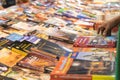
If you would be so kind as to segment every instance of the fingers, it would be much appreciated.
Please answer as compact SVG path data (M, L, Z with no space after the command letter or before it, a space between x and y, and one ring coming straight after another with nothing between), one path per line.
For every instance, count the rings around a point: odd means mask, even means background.
M111 29L106 29L103 34L103 36L111 36Z
M103 34L105 30L105 28L103 27L99 27L97 33L103 35Z
M103 27L105 26L102 26L98 28L98 32L97 33L104 36L111 36L111 29L107 27L109 26Z

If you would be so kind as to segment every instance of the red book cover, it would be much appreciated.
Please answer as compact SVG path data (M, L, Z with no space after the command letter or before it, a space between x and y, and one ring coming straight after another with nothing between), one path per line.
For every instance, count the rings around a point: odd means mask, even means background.
M75 47L80 47L84 48L89 47L104 48L108 48L109 47L110 48L111 46L111 48L116 46L116 38L111 36L107 37L95 36L82 36L78 37L73 45Z

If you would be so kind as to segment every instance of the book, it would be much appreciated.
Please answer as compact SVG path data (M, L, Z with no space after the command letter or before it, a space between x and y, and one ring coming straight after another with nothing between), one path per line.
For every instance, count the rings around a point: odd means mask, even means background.
M77 31L75 34L74 31L71 30L71 31L67 29L61 28L62 29L58 29L57 27L53 28L49 28L49 30L47 32L50 34L48 34L50 39L54 39L60 41L68 43L72 43L70 44L74 43L76 37L77 37L76 33L77 35ZM50 31L51 31L52 32L50 32ZM72 34L72 32L73 32L73 33Z
M0 37L0 49L4 49L3 48L8 46L13 43L13 42L7 39L2 37L1 39Z
M21 35L23 35L29 32L25 30L19 30L12 28L7 28L9 29L5 29L1 31L7 34L10 34L15 33Z
M41 75L42 73L38 71L36 71L29 69L17 66L13 66L15 67L12 67L12 71L11 71L5 76L7 77L14 78L12 79L19 80L41 80Z
M59 57L63 55L67 52L71 52L73 51L69 49L60 45L54 43L44 39L41 39L38 43L31 48L32 51L38 52L42 54L45 54L46 56L50 56L54 58Z
M92 80L92 79L91 75L83 74L76 74L78 73L74 74L68 74L68 72L71 73L69 71L70 67L73 62L73 59L72 58L62 57L61 57L58 63L57 64L57 65L53 71L52 71L50 75L51 77L51 79L49 80ZM80 66L79 65L79 67L80 67ZM79 71L80 71L80 70L79 69ZM74 72L74 71L73 70L73 72Z
M22 52L18 53L20 52L15 52L8 49L6 48L2 48L4 49L0 50L0 55L1 53L0 58L0 63L7 65L9 67L14 67L12 66L16 65L17 62L24 58L27 54L25 53L20 53Z
M2 1L2 6L5 8L12 6L16 4L16 1L14 0L8 1L10 0L2 0L1 3Z
M30 31L38 29L38 25L37 27L29 24L25 22L21 22L23 21L19 22L15 24L14 24L10 27L20 30L25 30Z
M30 69L39 71L44 72L44 69L47 67L55 67L55 65L57 61L52 61L45 57L38 55L34 54L30 54L28 55L23 59L20 61L19 61L18 65L22 67L29 68Z
M47 35L43 33L40 32L42 31L34 30L29 32L25 35L32 36L33 35L39 38L42 38L47 40L48 39L48 35Z
M57 65L51 74L51 80L79 80L79 79L84 80L88 80L97 79L98 76L102 77L99 79L106 79L106 77L107 77L112 80L114 80L114 77L113 77L115 73L115 54L116 56L115 48L108 48L104 49L103 47L103 50L98 48L99 49L93 48L94 49L88 48L83 48L82 47L81 52L73 52L72 54L70 53L66 53L64 57L61 57ZM68 76L73 75L70 77ZM84 78L86 79L83 79Z
M28 35L24 36L19 40L21 42L25 40L34 44L37 44L41 39L33 35L27 36Z
M73 45L75 47L85 47L83 48L87 47L91 47L102 48L107 48L110 47L108 48L112 47L110 48L114 47L112 48L116 47L116 38L112 36L105 37L99 36L81 36L79 37L78 37Z
M1 33L0 38L3 37L7 37L9 34L2 32L1 28L0 31L0 35Z
M20 40L23 36L15 33L13 33L8 36L6 38L12 41Z
M0 64L0 75L2 76L6 76L11 70L11 68L1 63Z
M31 48L34 44L28 41L25 40L21 42L20 41L16 41L9 45L7 48L11 50L14 49L22 51L27 53L31 51Z

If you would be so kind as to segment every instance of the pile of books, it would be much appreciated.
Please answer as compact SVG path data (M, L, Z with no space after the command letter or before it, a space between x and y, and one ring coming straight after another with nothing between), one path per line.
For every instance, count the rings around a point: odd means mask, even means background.
M116 44L117 39L113 36L104 37L97 34L96 30L98 27L96 26L97 22L96 16L92 11L94 10L88 8L87 6L80 4L80 0L77 6L75 1L67 0L57 0L54 5L54 2L53 4L45 2L45 0L29 0L33 2L31 2L27 4L22 4L13 6L10 6L15 4L16 3L10 3L12 4L4 7L9 7L2 10L0 10L0 80L4 79L17 80L103 80L105 79L114 80L115 66L116 48L115 50ZM46 76L46 78L43 78L43 76ZM26 1L28 0L24 0L22 1ZM46 74L44 75L44 73L48 73ZM5 0L8 1L10 0ZM16 0L11 0L14 1Z

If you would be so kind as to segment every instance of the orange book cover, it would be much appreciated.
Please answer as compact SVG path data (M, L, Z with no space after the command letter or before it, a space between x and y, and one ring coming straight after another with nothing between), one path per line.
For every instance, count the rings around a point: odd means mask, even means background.
M12 66L16 65L17 62L24 58L27 54L25 53L18 53L10 50L6 48L2 48L4 49L0 50L0 63L4 64L10 67L14 67Z
M91 75L85 74L69 74L68 72L72 64L74 59L73 58L61 57L57 65L53 71L52 73L51 71L50 77L51 75L51 79L49 80L92 80L92 79Z

